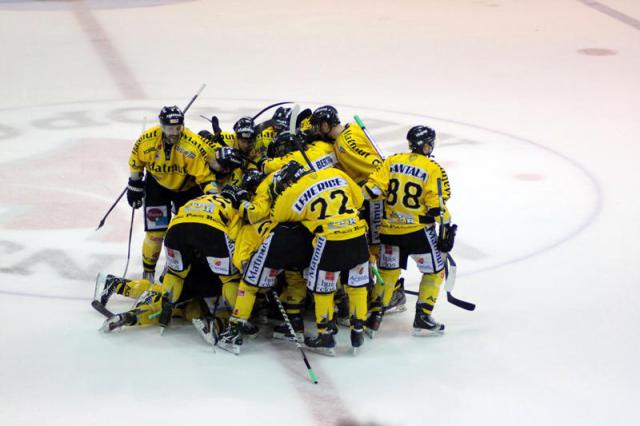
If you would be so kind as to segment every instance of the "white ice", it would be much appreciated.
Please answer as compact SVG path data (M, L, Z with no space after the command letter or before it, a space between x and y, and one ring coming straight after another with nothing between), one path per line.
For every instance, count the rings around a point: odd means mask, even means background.
M248 424L509 425L639 425L640 338L638 221L640 70L640 3L632 0L447 0L256 1L228 2L174 0L82 1L4 1L0 2L0 425ZM261 338L246 344L240 356L211 351L190 326L177 324L161 337L155 328L104 335L97 331L103 319L89 307L96 272L120 273L125 263L130 209L122 201L101 231L93 232L98 221L126 183L128 153L145 120L150 126L162 104L184 105L203 82L208 85L187 116L189 127L199 130L207 125L198 115L217 113L227 128L240 116L282 99L313 107L328 103L337 105L344 121L359 113L387 153L405 150L404 135L413 124L431 124L440 134L435 156L448 168L453 190L451 209L460 228L457 246L458 278L454 295L478 303L476 312L465 312L441 299L434 315L448 327L445 337L421 340L410 335L413 310L386 318L381 333L354 358L348 352L348 330L340 330L336 358L309 355L321 383L311 384L294 346ZM142 223L137 213L130 276L141 276ZM414 267L406 273L408 288L417 289L418 273ZM110 308L125 311L132 302L118 297Z

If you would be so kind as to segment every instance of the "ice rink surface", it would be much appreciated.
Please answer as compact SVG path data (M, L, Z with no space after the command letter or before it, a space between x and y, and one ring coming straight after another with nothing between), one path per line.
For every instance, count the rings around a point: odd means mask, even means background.
M0 1L0 425L158 425L182 423L296 425L637 425L640 375L639 203L640 3L631 0L271 1L214 2L179 0L81 1ZM190 325L176 323L162 338L155 327L106 335L97 333L103 319L89 307L96 272L120 273L124 269L130 208L122 201L101 231L93 232L98 221L126 183L128 154L145 121L151 125L163 104L184 106L203 82L208 85L187 116L187 126L197 131L208 126L198 115L217 114L226 129L240 116L287 99L311 107L329 103L337 106L344 122L359 113L387 153L405 150L404 134L414 124L428 124L437 130L436 158L448 169L453 191L450 207L459 229L457 245L458 278L454 294L478 304L476 312L466 312L440 299L434 315L448 327L445 337L420 340L410 335L413 309L385 319L380 334L355 358L348 353L348 330L341 329L336 358L309 354L321 384L311 385L294 346L262 337L246 344L240 357L208 348ZM137 213L130 276L141 276L142 222ZM405 273L408 288L417 289L419 275L414 267ZM126 311L131 302L119 297L110 307Z

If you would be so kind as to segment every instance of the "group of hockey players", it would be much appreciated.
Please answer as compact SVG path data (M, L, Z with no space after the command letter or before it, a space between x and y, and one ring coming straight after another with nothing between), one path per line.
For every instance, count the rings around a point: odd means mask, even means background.
M129 161L131 175L128 181L127 200L133 209L143 207L145 234L142 251L144 278L132 280L99 273L95 300L104 307L114 293L135 299L133 309L108 317L101 329L107 333L125 326L159 325L163 331L177 316L192 322L207 342L238 354L244 339L257 336L259 326L271 321L273 337L303 341L307 348L329 355L335 355L335 335L341 325L350 327L351 344L355 352L363 345L365 333L372 338L383 323L384 314L404 309L405 297L400 276L411 256L422 273L413 325L415 335L443 334L444 326L433 319L432 312L445 277L446 256L454 244L456 225L452 225L446 203L450 196L450 185L444 169L431 158L436 136L434 129L421 125L412 127L407 134L409 152L383 158L359 122L341 123L336 109L329 105L302 111L297 107L278 106L271 119L257 124L251 116L238 119L231 132L223 131L215 115L211 120L211 129L194 133L185 126L183 112L176 106L163 107L159 115L160 125L145 130L135 143ZM156 266L164 244L167 264L156 283ZM305 313L314 320L316 332L312 335L304 335Z

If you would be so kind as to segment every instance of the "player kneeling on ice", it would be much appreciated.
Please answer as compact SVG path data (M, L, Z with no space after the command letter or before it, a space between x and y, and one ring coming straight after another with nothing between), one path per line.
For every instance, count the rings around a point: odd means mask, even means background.
M164 329L169 323L173 310L181 300L185 280L197 259L205 260L212 273L220 277L223 282L225 278L234 276L236 271L231 261L233 250L233 240L238 231L240 222L236 206L245 196L243 191L238 188L225 187L220 194L207 195L194 199L183 206L172 220L165 238L165 245L168 269L158 292L149 297L142 296L132 310L106 320L102 330L108 332L125 325L142 325L159 323Z
M409 255L415 260L422 275L413 326L415 335L441 334L444 330L444 325L436 322L431 315L444 279L445 258L453 246L457 225L450 225L450 215L444 203L449 199L451 191L447 175L443 168L430 157L434 147L435 131L425 126L415 126L408 131L407 138L411 152L393 155L387 158L379 169L370 176L363 189L365 196L371 198L383 198L385 213L381 226L380 273L384 283L377 283L374 289L374 297L367 322L368 334L372 337L378 329L385 311L390 305L394 288L402 269L406 269ZM440 222L440 234L436 236L435 221Z

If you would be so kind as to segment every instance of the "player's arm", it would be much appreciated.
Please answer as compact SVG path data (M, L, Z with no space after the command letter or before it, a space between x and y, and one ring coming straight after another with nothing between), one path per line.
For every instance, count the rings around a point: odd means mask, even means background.
M256 194L251 201L246 201L241 204L239 208L239 213L244 219L246 221L253 224L265 219L270 213L272 202L271 196L269 190L271 184L273 180L273 174L270 174L260 183L256 190Z
M362 192L366 200L367 199L374 199L385 198L388 188L390 176L390 159L393 158L389 156L375 172L370 175L368 181L363 186Z
M347 181L349 190L351 197L350 197L353 204L356 209L360 209L364 201L364 196L362 188L355 183L345 172L341 172L343 178Z
M433 217L439 224L441 221L441 217L442 209L444 209L444 223L450 223L450 214L446 206L446 202L448 195L445 199L445 193L450 196L450 191L448 179L444 170L438 164L433 164L435 165L423 187L424 193L424 202L427 207L427 216ZM440 180L443 193L443 205L440 205L437 182ZM447 183L445 188L445 178Z

